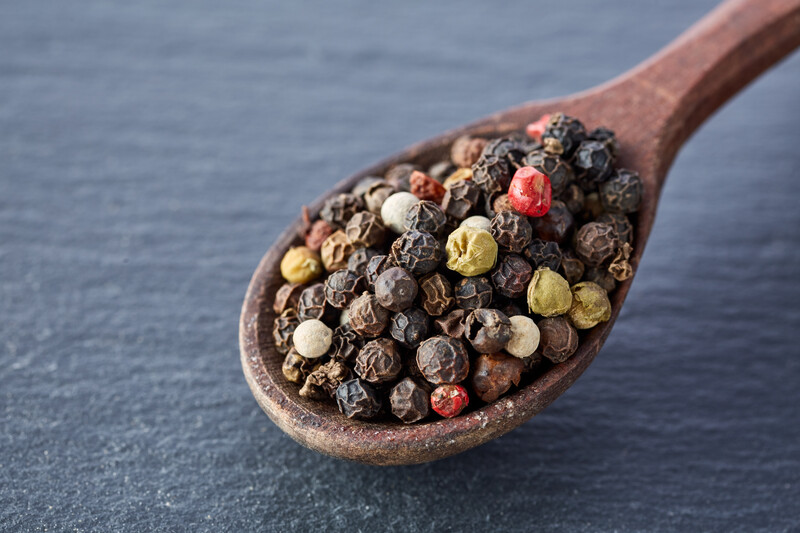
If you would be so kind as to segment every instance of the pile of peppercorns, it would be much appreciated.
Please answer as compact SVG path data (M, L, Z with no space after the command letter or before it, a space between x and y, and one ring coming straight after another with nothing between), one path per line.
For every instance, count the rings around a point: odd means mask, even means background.
M588 330L612 316L608 293L633 274L630 259L634 229L628 216L639 209L643 186L637 172L613 167L619 148L613 132L603 127L588 132L578 119L554 112L527 126L526 132L495 139L464 136L452 143L450 159L424 169L410 163L394 165L383 177L365 177L351 191L328 198L315 222L306 219L305 245L290 249L281 260L281 273L287 282L274 295L274 338L276 350L284 356L283 375L300 386L300 396L335 402L346 417L372 419L389 413L406 424L429 418L432 410L444 417L456 416L471 402L490 402L573 355L579 346L579 330Z

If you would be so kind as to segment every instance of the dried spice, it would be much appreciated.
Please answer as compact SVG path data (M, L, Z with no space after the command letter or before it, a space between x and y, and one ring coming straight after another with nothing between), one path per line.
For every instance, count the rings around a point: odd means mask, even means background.
M556 139L562 145L565 157L570 157L579 145L586 137L586 132L585 128L581 122L575 118L567 116L562 113L553 113L550 118L541 137L543 142L549 138Z
M301 294L298 303L297 311L300 321L315 319L325 322L331 321L334 317L334 310L328 305L325 297L324 284L318 283L307 287Z
M485 195L491 195L506 191L509 185L511 178L511 171L506 160L494 155L483 155L472 167L472 181L482 190Z
M503 193L493 198L492 205L492 210L495 215L502 212L507 211L513 211L513 206L507 193Z
M475 276L483 274L492 269L496 263L498 248L496 243L489 232L471 227L460 227L449 235L446 246L447 258L447 267L464 276Z
M504 211L495 215L491 223L491 234L497 244L506 251L517 253L521 253L530 242L533 237L533 232L532 227L526 216L524 216L512 211Z
M467 167L468 168L459 168L456 170L442 182L445 190L449 190L453 185L461 181L472 181L472 172L471 168ZM476 188L477 191L480 192L480 190Z
M577 331L569 321L564 317L557 317L553 318L546 318L538 323L540 334L540 341L539 350L542 355L554 363L560 363L566 360L575 353L578 347L579 338Z
M606 180L610 175L613 170L613 158L607 147L603 143L598 141L587 140L581 142L573 157L572 164L576 178L581 187L586 191L592 190L600 183Z
M617 283L612 273L603 267L591 267L585 270L583 278L584 281L589 281L597 284L609 293L616 288Z
M542 139L542 134L543 134L550 119L550 114L543 114L538 120L531 123L526 126L526 134L531 138L540 143Z
M569 285L563 277L547 268L542 268L535 271L528 288L528 305L531 312L546 317L552 317L565 314L569 311L572 301L572 297Z
M585 194L578 184L570 184L560 196L560 200L563 201L569 211L574 215L581 213L584 210Z
M469 358L467 350L463 342L457 339L445 336L434 336L422 342L417 350L416 361L420 371L427 381L434 384L457 383L466 379L469 372Z
M492 286L488 278L479 276L467 277L459 280L454 287L454 293L456 305L463 309L471 309L485 308L491 305L493 294Z
M428 175L440 183L443 183L445 179L456 171L458 167L448 160L443 160L431 166L428 171Z
M410 192L421 200L433 201L437 204L441 202L446 191L442 184L420 171L415 171L411 174L410 181L411 188Z
M281 274L288 282L295 283L307 283L314 280L322 274L322 265L319 257L315 252L304 246L298 246L287 251L281 261L280 266Z
M578 329L589 329L601 322L605 322L609 320L611 315L611 305L606 291L597 284L590 282L582 282L573 286L571 289L573 297L571 306L568 315L574 326Z
M618 169L614 175L599 187L599 192L601 201L606 210L612 212L631 213L638 210L642 201L643 185L638 173L625 169Z
M292 348L287 354L282 365L282 373L287 380L294 383L303 385L306 379L314 370L320 366L319 359L310 359L300 356L296 349Z
M315 252L319 252L322 244L334 231L328 223L321 219L315 221L310 227L305 236L305 243L306 247Z
M588 221L596 219L604 213L604 208L597 192L596 191L585 194L583 211L581 212L580 216L583 220Z
M276 292L273 304L273 309L276 314L280 314L289 309L296 309L300 295L306 287L305 285L297 283L284 283Z
M509 354L518 358L524 358L532 356L538 347L540 340L540 333L538 327L531 318L520 314L509 317L512 331L511 338L506 345L505 350Z
M345 232L348 239L355 247L370 247L382 245L385 238L386 229L378 216L372 213L365 211L354 214L347 224Z
M379 254L378 251L372 248L359 248L350 255L347 262L347 269L356 273L362 276L366 275L366 269L371 259Z
M364 287L364 278L353 272L346 269L341 269L331 274L327 279L324 285L325 297L328 304L334 308L339 309L344 309L348 307L362 291Z
M479 353L491 353L503 350L511 337L511 323L507 316L497 309L488 309L483 308L473 310L467 317L465 324L465 337Z
M415 196L409 192L397 192L386 198L381 207L380 214L385 226L390 229L395 233L399 234L404 232L404 224L406 215L413 205L417 204L420 200Z
M321 365L308 375L303 386L299 392L300 396L318 400L329 398L334 398L338 387L345 381L352 379L352 373L348 367L340 361L332 360Z
M560 271L563 273L564 277L570 285L573 285L579 281L584 276L585 266L575 255L571 250L568 250L563 253L561 263L561 267Z
M428 336L429 328L429 317L427 313L420 308L413 307L396 313L391 316L389 330L390 335L398 342L404 346L411 348L416 348Z
M420 306L431 316L438 316L443 314L453 305L454 301L452 287L449 281L441 273L435 272L419 280Z
M446 215L450 216L458 220L462 220L467 217L480 202L481 191L471 180L461 179L450 185L446 192L442 202L442 207ZM446 188L448 183L445 183Z
M459 167L471 167L480 157L488 141L481 138L476 138L465 135L456 139L453 144L451 150L451 159L454 164Z
M481 354L476 360L471 378L472 389L483 402L492 402L508 391L512 385L518 385L525 367L524 363L519 358L500 353Z
M562 244L568 240L574 229L574 218L572 214L564 203L560 201L553 201L549 210L544 216L533 219L532 224L533 229L538 238L546 241L550 241Z
M389 312L381 305L375 295L365 292L354 300L350 306L348 314L349 324L352 329L361 336L369 338L378 336L383 332L387 325L389 320Z
M363 178L355 185L350 193L358 197L363 200L364 197L367 192L374 184L379 183L388 183L383 178L376 176L368 176Z
M410 178L414 171L421 170L417 165L408 163L402 163L394 166L387 171L384 177L386 181L394 187L398 191L410 191Z
M367 190L364 195L364 202L368 211L380 215L383 204L388 197L397 192L385 179L372 184Z
M421 231L436 235L440 234L444 228L447 221L446 216L438 204L432 201L424 200L412 206L406 214L404 221L404 228L406 231L413 230Z
M346 323L339 326L334 330L331 345L328 352L330 358L349 363L353 363L364 343L363 337L354 331L350 324Z
M599 266L613 258L619 246L619 238L611 225L594 222L590 222L582 226L578 231L576 236L575 251L578 257L588 266Z
M604 213L597 218L596 222L607 224L611 226L616 232L620 242L620 245L627 243L633 246L633 226L626 215L619 213Z
M359 352L355 362L354 371L363 379L374 384L386 383L395 380L399 375L402 369L402 362L400 353L394 341L386 338L379 338L368 342L364 346Z
M406 377L395 385L392 389L390 396L390 401L392 414L407 424L413 423L423 419L429 416L431 410L430 403L430 390L411 377Z
M562 253L557 243L549 241L544 241L540 239L534 239L525 250L525 255L534 267L535 269L542 268L548 268L554 271L558 270L562 259Z
M538 150L528 154L524 160L525 166L530 166L544 174L550 179L552 191L553 195L559 195L563 193L567 187L575 178L572 168L568 163L556 154L549 153L543 150Z
M390 268L396 266L393 259L387 255L377 255L369 260L364 273L366 284L369 290L374 290L374 284L378 276Z
M281 354L287 354L293 345L293 335L300 322L294 309L287 309L278 317L273 321L273 336L275 349Z
M460 385L454 384L444 384L436 388L431 395L431 408L438 414L446 418L451 418L456 416L462 412L469 404L469 396L465 388Z
M476 216L471 216L461 221L458 227L470 227L487 231L491 233L491 220L486 217L478 215L474 215Z
M346 268L348 259L355 249L343 230L337 230L326 239L322 244L320 252L323 265L328 272Z
M342 383L337 389L335 398L340 412L349 418L368 419L376 417L380 412L382 405L380 398L376 390L366 382L356 378Z
M464 335L466 317L469 311L462 309L455 309L445 316L438 318L434 321L435 329L439 332L453 338L460 338Z
M444 254L439 243L434 236L429 233L415 230L411 230L404 233L393 242L391 249L391 256L396 264L417 276L426 274L436 269L441 261Z
M360 198L350 193L341 193L325 201L319 215L321 219L328 223L334 229L343 229L346 225L350 218L363 208L363 204Z
M514 174L508 192L509 199L514 209L518 212L531 217L543 216L549 210L552 200L552 191L550 181L548 177L532 167L522 167Z
M633 274L633 269L629 262L630 256L632 252L632 247L627 243L623 243L619 249L614 259L609 266L608 271L618 281L623 281L629 279Z
M526 147L521 144L520 139L513 136L507 136L494 139L488 142L483 150L482 157L487 158L493 156L504 159L507 163L512 174L518 168L522 166L522 163L527 153Z
M553 138L543 139L543 150L547 153L553 155L564 155L564 148L562 144L557 139Z
M300 323L296 328L292 337L294 347L301 356L308 358L315 358L320 357L326 354L331 344L333 331L321 321L312 319Z
M599 127L589 132L588 138L594 140L602 142L606 146L613 157L616 158L619 152L619 144L613 131L605 127Z
M383 307L391 311L396 312L402 311L410 307L413 303L417 295L419 287L417 282L413 275L402 267L393 267L380 274L376 280L374 286L376 300Z
M529 263L523 258L515 254L508 254L503 256L496 267L491 274L492 283L499 294L509 298L518 298L525 295L531 278L533 274L533 269Z

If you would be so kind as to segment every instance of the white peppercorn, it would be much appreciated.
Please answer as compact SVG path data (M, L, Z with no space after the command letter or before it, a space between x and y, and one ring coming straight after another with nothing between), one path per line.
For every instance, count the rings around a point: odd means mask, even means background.
M519 358L529 357L535 352L538 347L540 339L540 333L538 327L532 319L523 315L509 316L512 331L511 338L506 345L505 350L509 354Z
M412 206L421 200L409 192L397 192L388 197L383 203L380 214L385 226L398 234L405 232L404 224L406 215Z
M332 340L333 331L320 320L312 319L300 323L295 330L293 337L294 347L301 356L308 358L316 358L326 354L331 344Z

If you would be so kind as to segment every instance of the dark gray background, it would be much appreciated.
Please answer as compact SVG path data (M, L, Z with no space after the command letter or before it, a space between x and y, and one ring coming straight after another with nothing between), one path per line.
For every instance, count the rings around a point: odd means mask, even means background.
M571 390L540 416L495 442L439 463L403 468L375 468L334 460L304 449L282 434L260 411L241 376L236 323L248 279L264 251L305 202L356 169L422 138L522 101L582 90L624 71L657 50L712 7L714 0L569 2L548 1L379 3L366 1L308 2L47 2L0 1L0 511L0 531L261 531L322 530L365 531L799 531L800 486L800 282L800 132L800 55L791 56L723 108L684 148L673 167L654 232L617 327L594 364Z

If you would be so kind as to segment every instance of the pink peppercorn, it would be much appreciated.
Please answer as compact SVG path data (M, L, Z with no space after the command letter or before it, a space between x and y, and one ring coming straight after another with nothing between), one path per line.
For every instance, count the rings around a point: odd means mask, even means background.
M550 119L550 114L545 114L540 117L540 119L527 125L526 130L527 135L536 141L541 143L543 134Z
M552 199L552 192L550 180L546 175L531 167L521 167L516 171L509 187L508 196L513 208L520 213L533 217L540 217L546 214L550 207Z
M436 388L431 395L431 406L433 410L443 417L450 418L457 416L469 404L469 397L467 391L463 386L455 384L444 384Z

